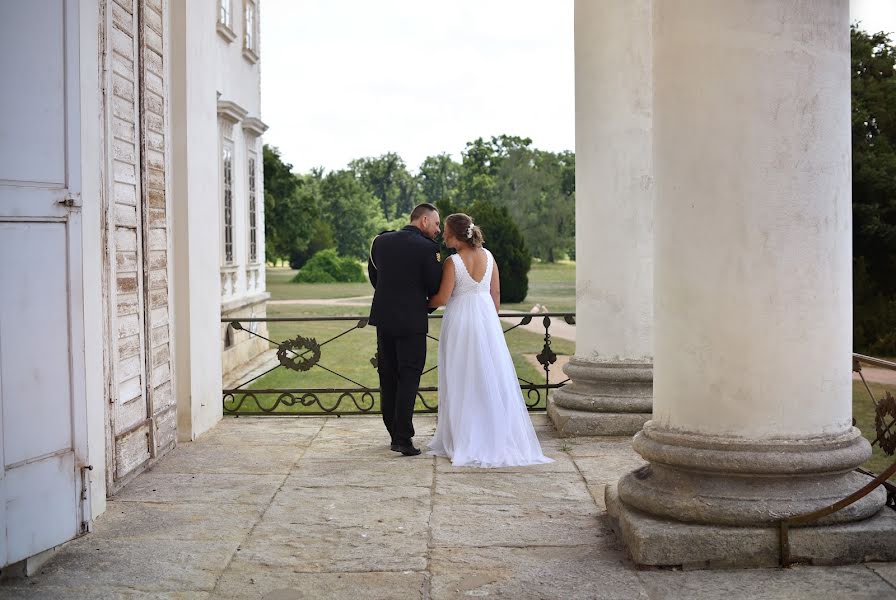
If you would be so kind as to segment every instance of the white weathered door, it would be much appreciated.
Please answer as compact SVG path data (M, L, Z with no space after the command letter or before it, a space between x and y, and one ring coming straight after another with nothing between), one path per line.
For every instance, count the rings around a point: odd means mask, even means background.
M83 458L85 401L84 390L82 279L79 162L78 53L79 28L77 0L0 1L0 436L0 566L17 562L78 535L82 518L80 470Z

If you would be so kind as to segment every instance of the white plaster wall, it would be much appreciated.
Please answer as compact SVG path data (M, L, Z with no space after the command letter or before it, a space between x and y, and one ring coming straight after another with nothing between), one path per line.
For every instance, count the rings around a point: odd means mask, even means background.
M222 100L234 102L247 111L247 117L260 118L260 62L252 62L243 54L245 23L244 24L245 4L243 0L231 0L233 16L233 31L237 37L231 42L221 35L216 35L217 62L215 66L216 88ZM234 262L238 267L234 293L226 298L227 302L256 295L259 290L247 290L248 238L248 176L247 165L248 155L247 146L251 145L257 153L259 170L261 166L261 144L258 138L249 135L243 130L241 122L233 126L234 160ZM257 197L259 204L263 204L263 194L260 186ZM263 264L263 244L259 248L259 260ZM257 4L256 20L260 15L261 6ZM264 282L263 266L259 277ZM256 27L256 37L261 29ZM264 222L259 218L259 225Z
M654 421L669 428L752 438L790 437L843 431L851 426L851 208L849 3L845 0L819 2L664 0L655 6L655 80L656 232Z
M89 490L90 514L94 518L106 510L106 452L104 367L103 260L103 207L101 165L103 155L101 133L103 129L99 74L99 7L96 0L86 0L80 4L80 65L79 69L81 121L80 125L81 147L82 237L83 265L83 297L85 346L84 350L87 411L87 462L94 467L89 473L90 486Z
M172 81L171 118L172 126L173 252L175 322L174 331L178 409L178 438L190 441L221 419L221 370L219 225L221 221L218 190L219 167L216 83L216 4L212 2L174 3L170 5L172 40Z
M576 354L581 358L603 362L629 361L650 362L652 358L653 282L652 73L651 17L653 0L577 0L575 4L576 162L577 345Z

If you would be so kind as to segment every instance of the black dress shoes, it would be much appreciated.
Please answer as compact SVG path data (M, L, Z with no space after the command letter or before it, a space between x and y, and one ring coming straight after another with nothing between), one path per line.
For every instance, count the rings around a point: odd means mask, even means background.
M392 443L390 446L390 450L395 452L399 452L400 450L400 446L397 444Z
M405 456L415 456L421 454L421 450L411 445L407 446L393 446L393 449L398 452Z

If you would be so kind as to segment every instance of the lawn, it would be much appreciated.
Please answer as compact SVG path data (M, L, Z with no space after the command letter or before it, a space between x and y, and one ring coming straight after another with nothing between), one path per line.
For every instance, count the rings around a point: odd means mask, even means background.
M553 312L575 312L575 263L568 261L553 263L544 263L535 261L532 265L529 275L529 293L522 303L505 304L501 310L514 311L528 311L536 304L542 304ZM282 267L268 267L266 274L267 288L272 300L309 299L331 299L373 295L373 290L369 283L326 284L295 284L290 281L298 271Z

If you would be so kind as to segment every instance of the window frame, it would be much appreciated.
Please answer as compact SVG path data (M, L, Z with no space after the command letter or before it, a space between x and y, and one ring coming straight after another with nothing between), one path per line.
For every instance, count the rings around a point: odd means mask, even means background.
M234 211L233 162L235 151L233 142L225 137L223 141L220 157L221 165L221 202L222 212L221 229L222 251L222 266L235 266Z
M233 25L233 0L216 0L217 4L217 23L216 28L218 32L223 38L229 42L233 42L236 38Z
M246 161L247 179L247 265L259 265L258 238L258 155L254 149L247 147L247 157Z
M253 64L258 62L260 56L259 51L259 11L258 0L243 0L243 57ZM251 25L249 21L250 7L253 19Z

